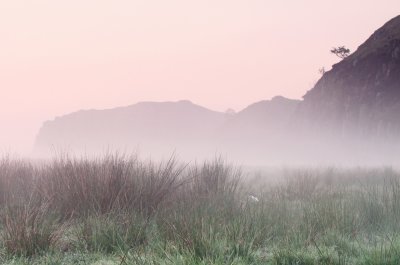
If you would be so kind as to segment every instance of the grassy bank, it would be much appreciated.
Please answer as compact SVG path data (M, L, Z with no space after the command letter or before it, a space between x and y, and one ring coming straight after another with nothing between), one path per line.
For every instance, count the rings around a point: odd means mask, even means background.
M248 173L244 174L238 169L219 159L201 164L182 164L172 159L163 163L144 162L132 157L108 155L98 159L79 159L63 156L44 163L36 163L4 157L0 162L0 264L280 264L400 264L400 173L389 168L371 169L289 169L277 171L275 179Z

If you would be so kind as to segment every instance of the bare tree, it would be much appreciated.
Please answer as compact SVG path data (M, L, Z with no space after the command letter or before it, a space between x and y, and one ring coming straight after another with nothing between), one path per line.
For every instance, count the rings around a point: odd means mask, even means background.
M350 49L349 49L344 46L337 46L339 47L335 47L331 49L331 53L335 54L337 56L342 59L347 58L350 53Z

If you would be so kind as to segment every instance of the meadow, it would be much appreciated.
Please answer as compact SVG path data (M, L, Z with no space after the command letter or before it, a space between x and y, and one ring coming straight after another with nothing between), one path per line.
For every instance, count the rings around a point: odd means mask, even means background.
M400 172L390 168L289 168L261 171L242 170L219 158L201 163L181 163L173 158L164 162L143 161L134 156L110 154L95 158L77 158L62 154L49 161L36 162L5 156L0 159L0 264L94 264L99 265L162 264L265 264L269 265L356 264L400 264Z

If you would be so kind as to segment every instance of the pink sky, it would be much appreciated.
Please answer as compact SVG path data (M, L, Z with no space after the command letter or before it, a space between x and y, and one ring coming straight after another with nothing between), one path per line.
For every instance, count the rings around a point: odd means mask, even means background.
M299 99L318 79L318 69L324 65L327 69L338 60L328 52L331 47L337 45L345 45L353 50L375 30L391 18L399 14L400 6L398 0L338 0L334 1L306 0L301 1L237 0L112 0L24 0L7 0L0 3L0 150L10 150L23 153L29 152L41 123L54 117L81 109L96 108L100 109L133 104L139 101L164 101L186 99L209 108L222 111L228 108L239 110L256 101L280 95Z

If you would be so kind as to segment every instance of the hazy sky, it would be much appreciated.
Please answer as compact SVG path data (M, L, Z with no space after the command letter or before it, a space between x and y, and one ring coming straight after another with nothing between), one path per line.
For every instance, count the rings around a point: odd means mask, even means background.
M1 0L0 8L0 150L29 151L35 136L43 121L80 109L95 108L107 108L135 103L139 101L162 101L188 99L198 104L217 110L232 108L239 110L251 103L277 95L300 98L319 78L318 69L324 65L328 70L337 59L328 52L332 46L345 45L353 50L386 21L400 13L400 4L398 0L340 0L332 1L310 0L273 1L267 0L64 0Z

